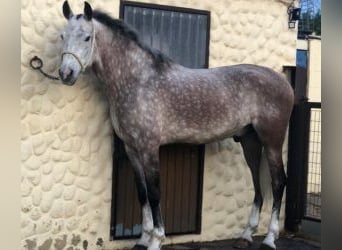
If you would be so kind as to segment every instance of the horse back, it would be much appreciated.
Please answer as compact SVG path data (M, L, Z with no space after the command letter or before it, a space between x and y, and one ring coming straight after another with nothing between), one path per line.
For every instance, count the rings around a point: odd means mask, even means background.
M258 120L271 120L275 118L284 117L284 121L288 119L292 109L293 101L293 92L289 83L279 74L269 68L246 64L240 65L223 67L208 69L189 69L181 67L177 67L171 70L164 76L158 89L160 107L159 109L162 114L164 140L175 142L205 143L234 135L248 125Z

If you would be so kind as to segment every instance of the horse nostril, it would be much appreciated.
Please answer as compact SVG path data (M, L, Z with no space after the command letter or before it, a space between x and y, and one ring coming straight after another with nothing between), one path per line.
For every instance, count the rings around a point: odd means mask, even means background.
M59 69L59 73L61 80L64 80L62 81L67 82L71 80L73 75L73 71L72 69L68 69L64 70Z
M73 74L73 70L71 68L67 77L69 80L71 78Z
M59 72L58 70L60 78L63 79L63 73L61 69L59 69Z

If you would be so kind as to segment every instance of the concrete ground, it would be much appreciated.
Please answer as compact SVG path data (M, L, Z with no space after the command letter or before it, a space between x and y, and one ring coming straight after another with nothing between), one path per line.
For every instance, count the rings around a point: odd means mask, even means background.
M218 241L203 243L190 243L171 245L162 246L162 250L233 250L237 250L233 246L235 240L222 240ZM276 244L277 246L277 250L286 250L290 249L299 250L317 250L321 248L319 243L306 240L299 238L290 238L282 237L277 240ZM245 250L257 250L261 243L264 237L258 236L253 237L254 241L250 247Z

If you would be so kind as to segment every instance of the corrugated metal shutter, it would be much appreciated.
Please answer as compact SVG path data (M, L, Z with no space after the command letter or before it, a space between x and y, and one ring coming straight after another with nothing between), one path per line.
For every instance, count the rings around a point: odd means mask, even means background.
M185 66L193 68L202 68L208 66L208 31L209 13L193 13L197 11L183 11L158 7L153 9L154 5L122 2L122 13L124 21L136 29L144 42L152 47L161 51L177 62ZM175 144L161 147L160 152L161 192L162 192L161 207L167 235L176 234L199 233L201 224L201 209L203 169L204 146ZM137 237L141 232L141 213L134 181L133 172L124 150L123 144L119 138L115 137L114 167L111 233L112 238L119 239Z
M167 235L174 234L198 233L200 224L202 176L203 172L203 160L204 146L199 146L174 144L161 147L160 152L161 197L161 208ZM116 153L117 158L115 163L113 195L112 212L112 235L114 239L137 237L141 232L141 210L138 200L133 171L129 161L125 153L121 141L116 141L116 147L120 152Z
M167 10L159 10L140 7L126 6L124 9L124 21L136 29L139 33L146 44L161 51L173 59L174 61L191 68L203 68L207 67L206 57L208 32L208 16L204 15Z

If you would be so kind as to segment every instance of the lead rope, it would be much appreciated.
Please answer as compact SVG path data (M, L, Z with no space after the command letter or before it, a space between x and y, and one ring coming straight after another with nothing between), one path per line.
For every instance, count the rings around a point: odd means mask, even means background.
M30 66L35 70L37 70L46 77L52 80L60 80L60 78L56 76L53 76L44 72L42 69L43 65L43 61L38 56L34 56L30 61Z

